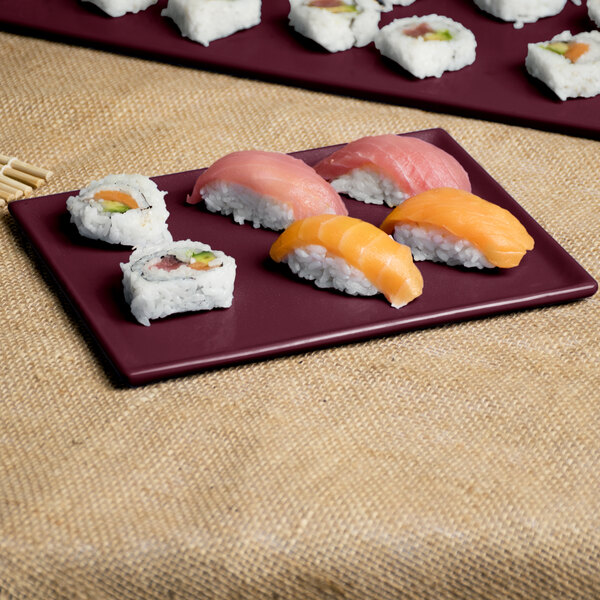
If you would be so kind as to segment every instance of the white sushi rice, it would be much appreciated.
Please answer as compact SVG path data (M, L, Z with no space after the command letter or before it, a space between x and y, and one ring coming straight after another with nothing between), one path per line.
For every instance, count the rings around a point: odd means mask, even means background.
M600 0L588 0L587 5L588 14L590 19L595 23L597 27L600 27Z
M112 17L119 17L124 15L129 12L134 13L147 9L150 6L156 4L158 0L81 0L85 2L89 2L95 5Z
M502 20L509 22L513 22L515 28L522 28L525 23L532 23L537 21L538 19L555 15L561 12L566 4L566 0L474 0L475 5L484 11Z
M384 12L388 12L392 10L395 5L404 6L408 6L414 3L416 0L377 0L381 6Z
M202 197L209 211L231 216L236 223L241 224L249 220L255 228L263 227L277 231L285 229L294 221L294 214L292 208L267 196L261 195L250 189L240 185L223 181L216 181L204 186L201 191Z
M172 238L166 222L169 215L164 198L166 192L159 190L155 183L147 177L137 174L115 174L91 183L80 191L78 195L69 197L66 203L71 222L75 224L80 234L85 237L104 241L109 243L133 246L141 246L153 243L170 242ZM141 208L128 210L123 213L105 211L101 201L93 198L98 191L114 190L130 194Z
M129 304L133 315L142 325L149 326L151 319L157 319L176 313L211 310L215 308L227 308L232 305L236 270L235 260L220 251L213 250L206 244L189 240L184 240L165 245L149 247L135 250L131 255L128 263L121 263L125 299ZM169 254L184 261L189 261L190 252L210 251L217 257L211 264L213 268L206 270L197 270L185 265L173 270L159 269L157 265L165 255Z
M344 0L345 4L356 8L356 12L332 12L326 8L308 5L310 0L290 0L289 23L300 34L314 41L330 52L345 51L355 46L362 47L372 42L377 32L382 6L375 0Z
M441 262L453 266L461 266L481 269L494 267L476 247L467 240L460 238L440 229L420 227L402 223L394 228L393 238L398 242L410 247L415 261L426 261Z
M351 295L371 296L376 294L380 291L364 276L362 272L347 263L344 259L327 253L326 247L313 244L291 250L282 260L290 269L295 274L300 277L314 282L318 288L333 288Z
M226 37L240 30L251 28L259 24L261 20L261 0L169 0L166 8L162 10L161 15L172 19L179 28L182 35L205 46L209 45L214 40Z
M385 204L391 207L401 204L408 196L390 179L383 176L368 168L356 168L337 178L330 182L332 186L339 193L344 193L357 200L367 203L380 205Z
M447 17L434 14L421 17L413 17L397 19L381 29L375 37L375 45L382 55L396 62L414 76L418 78L439 77L445 72L459 70L473 63L476 57L476 39L472 32L459 23ZM422 37L411 37L403 32L418 26L425 22L433 29L437 31L448 31L453 38L447 40L426 40Z
M525 65L528 72L545 83L563 101L573 97L592 97L600 94L600 31L585 32L573 35L568 31L564 31L549 41L529 44ZM588 44L590 49L574 63L564 56L543 47L553 42L567 42L571 40Z

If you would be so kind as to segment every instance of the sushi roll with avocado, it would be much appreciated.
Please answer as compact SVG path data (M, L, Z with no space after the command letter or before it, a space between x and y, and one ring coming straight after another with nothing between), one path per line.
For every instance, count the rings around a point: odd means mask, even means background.
M588 14L590 19L594 22L597 27L600 27L600 0L588 0L587 5Z
M566 0L474 0L475 5L484 11L504 21L513 22L515 28L522 28L525 23L532 23L542 18L556 15L562 11L566 4Z
M600 31L585 32L573 35L567 30L548 41L528 44L528 51L525 63L527 71L534 77L543 81L562 101L576 97L592 97L600 94Z
M444 72L458 70L473 63L476 57L476 39L472 32L459 23L447 17L434 14L425 16L396 19L379 31L375 38L375 46L382 55L396 62L417 78L440 77Z
M261 22L261 0L169 0L166 8L162 10L161 15L172 19L180 30L182 35L205 46L209 45L214 40L226 37L238 31L256 26Z
M382 9L382 5L376 0L290 0L289 24L299 33L312 40L330 52L345 51L355 46L362 47L372 42L377 31Z
M83 0L83 1L92 3L112 17L119 17L124 15L129 12L134 13L147 9L150 6L156 4L158 0Z
M189 240L183 240L164 245L137 249L131 255L128 263L121 263L125 299L130 306L132 314L138 322L146 326L150 326L150 319L158 319L176 313L211 310L215 308L227 308L232 305L236 267L235 259L203 243Z
M85 237L128 246L140 246L152 243L159 243L173 240L166 222L169 215L164 198L166 192L160 191L152 180L142 175L119 174L108 176L93 182L81 190L77 195L68 197L66 204L71 222L75 224L80 234Z

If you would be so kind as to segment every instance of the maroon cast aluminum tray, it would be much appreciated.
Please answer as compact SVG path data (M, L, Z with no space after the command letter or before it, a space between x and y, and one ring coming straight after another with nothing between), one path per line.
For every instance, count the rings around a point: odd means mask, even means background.
M410 7L398 7L382 16L381 27L395 18L436 13L453 18L472 30L477 40L477 59L474 64L459 71L446 73L440 78L416 79L391 61L381 57L373 45L332 54L294 32L287 23L288 0L263 0L261 25L213 42L206 47L182 37L172 21L159 15L167 0L139 13L111 19L92 4L74 0L0 0L0 27L18 33L41 35L59 41L79 43L102 49L191 66L373 100L545 129L600 140L600 97L570 99L562 103L545 85L528 75L524 66L528 43L546 40L566 29L574 33L596 28L587 16L585 4L576 7L570 0L560 14L517 29L479 10L471 0L418 0Z
M317 287L290 274L286 266L270 261L269 249L279 233L236 224L230 218L207 212L202 205L188 205L185 201L202 169L153 178L160 189L168 191L169 227L175 240L188 238L206 243L235 257L238 267L232 308L181 314L153 321L150 327L141 326L131 315L123 296L120 263L128 261L130 250L82 238L70 222L65 201L72 192L12 202L8 208L119 375L131 385L213 367L286 354L504 312L574 300L594 294L598 287L594 279L548 234L443 129L433 129L409 134L434 144L453 155L469 173L474 193L511 211L521 221L535 240L535 249L527 254L519 266L512 269L470 270L426 262L416 263L424 276L424 294L400 310L392 308L382 295L357 298ZM350 214L379 226L391 209L344 198ZM335 150L338 146L307 150L292 154L311 165Z

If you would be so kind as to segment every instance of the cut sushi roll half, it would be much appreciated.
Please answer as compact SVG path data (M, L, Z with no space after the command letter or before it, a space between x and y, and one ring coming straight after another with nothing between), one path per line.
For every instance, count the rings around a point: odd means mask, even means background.
M473 63L476 57L476 41L472 32L459 23L447 17L432 14L426 16L397 19L381 29L375 37L375 45L381 54L397 63L417 78L440 77L444 72L459 70Z
M124 15L129 12L134 13L147 9L150 6L156 4L158 0L81 0L85 2L89 2L95 5L112 17L119 17Z
M393 236L396 241L411 248L415 261L427 260L472 268L510 268L518 266L526 252L534 248L534 241L520 222L508 211L475 195L459 190L443 188L428 191L410 198L391 212L381 225L383 231Z
M409 248L398 244L374 225L352 217L342 216L320 215L295 222L281 234L270 249L270 256L276 262L286 263L295 275L314 282L319 288L333 288L351 295L370 296L382 292L394 308L400 308L422 294L423 280L420 272L414 265Z
M509 22L513 22L515 28L522 28L525 23L532 23L537 21L538 19L555 15L561 12L566 4L566 0L474 0L475 5L484 11L502 20Z
M314 41L330 52L344 51L355 46L362 47L372 42L377 32L382 6L377 0L290 0L289 24L300 34Z
M160 191L154 182L147 177L140 175L119 174L108 176L92 183L81 190L77 196L70 196L66 203L71 222L75 224L80 234L85 237L104 241L113 244L120 244L130 246L140 246L153 243L159 243L173 240L166 222L169 215L164 198L166 192Z
M159 246L148 247L135 250L131 255L128 263L121 263L125 299L130 305L132 314L142 325L150 326L150 319L162 318L175 313L211 310L215 308L227 308L232 305L236 267L235 260L220 251L212 250L207 244L186 240Z
M255 227L262 227L274 230L283 230L295 220L318 214L330 214L347 215L347 210L338 193L308 165L300 160L283 153L260 151L238 151L220 158L197 178L192 194L186 201L192 205L203 200L208 210L232 216L238 225L248 221Z
M600 0L588 0L587 5L588 14L590 19L595 23L597 27L600 27Z
M331 183L334 189L355 199L366 203L396 206L409 197L431 188L444 187L453 187L470 191L471 187L468 175L464 169L454 157L434 145L414 137L387 134L376 136L367 136L349 143L315 165L316 172Z
M600 94L600 31L583 32L572 36L569 31L564 31L549 41L532 44L528 44L528 52L525 63L527 71L533 76L541 80L563 101L573 97L592 97Z
M166 8L162 10L161 15L172 19L180 30L182 35L205 46L209 45L214 40L226 37L240 30L251 28L259 24L261 20L261 0L169 0Z

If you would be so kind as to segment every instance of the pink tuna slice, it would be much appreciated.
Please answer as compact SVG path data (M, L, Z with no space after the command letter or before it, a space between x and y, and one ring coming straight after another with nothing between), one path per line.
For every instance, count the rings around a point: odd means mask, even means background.
M330 182L355 169L369 169L391 180L409 197L430 189L446 187L471 191L471 185L467 173L454 157L437 147L417 138L389 134L385 135L364 137L348 144L322 160L315 167L315 171Z
M202 191L205 186L216 181L221 181L240 185L249 188L260 195L270 197L274 201L291 207L296 220L320 214L348 215L347 210L338 193L311 167L302 161L283 153L259 151L238 151L220 158L197 178L192 194L187 199L188 203L195 204L201 201Z
M161 270L170 271L176 270L184 264L182 261L178 260L175 256L171 255L166 255L157 263L150 268L156 268Z
M433 33L436 31L427 23L421 23L411 28L407 28L402 32L407 36L416 38L421 37L428 33Z

